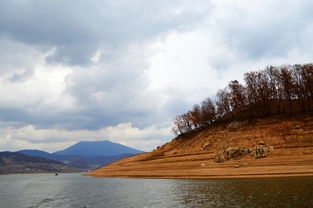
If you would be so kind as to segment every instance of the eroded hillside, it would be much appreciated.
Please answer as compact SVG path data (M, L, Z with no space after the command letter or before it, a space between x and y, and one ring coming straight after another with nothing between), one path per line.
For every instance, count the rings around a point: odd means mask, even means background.
M247 177L297 175L313 175L313 113L297 113L299 114L281 115L276 115L264 118L236 121L212 126L181 135L153 151L121 160L99 169L89 174L99 177L133 177L156 178L208 178L231 177ZM268 151L261 157L257 158L250 152L255 148L262 146ZM229 154L230 150L236 152L233 156L222 161L216 161L217 154ZM243 154L238 153L237 149L242 150Z

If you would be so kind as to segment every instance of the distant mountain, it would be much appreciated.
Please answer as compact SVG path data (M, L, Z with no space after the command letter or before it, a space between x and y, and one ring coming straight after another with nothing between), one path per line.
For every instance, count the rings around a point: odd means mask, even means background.
M22 150L17 152L30 156L35 156L60 161L72 167L87 169L96 169L103 166L118 160L138 154L143 153L143 152L123 145L111 142L106 140L107 141L89 142L79 142L64 150L53 153L49 153L44 151L38 150ZM0 162L1 165L1 159Z
M57 159L71 166L79 168L90 169L96 169L101 167L118 160L135 155L133 154L120 154L122 155L108 156L97 156L93 157L75 156L62 156L58 155Z
M124 153L126 154L122 154L113 156L100 156L90 157L88 161L88 162L91 167L91 168L88 169L96 169L109 164L111 163L119 160L125 158L132 156L136 155L135 154L129 153Z
M22 153L18 152L12 152L7 151L3 152L0 152L0 156L2 159L2 161L4 161L4 159L10 160L22 163L23 162L43 163L58 164L63 164L62 162L55 160L45 158L36 156L32 156L26 155ZM8 162L3 162L5 163L7 163Z
M44 172L42 173L51 172L80 172L83 170L75 168L74 168L59 161L54 160L35 156L30 156L23 154L19 152L0 152L0 174L23 173L39 173Z
M47 158L54 159L52 154L49 153L44 151L38 150L20 150L22 151L17 151L20 153L31 156L35 156Z
M111 141L106 140L104 141L82 141L75 144L63 150L55 152L54 154L61 155L75 155L88 157L103 156L114 156L124 154L139 154L144 152L139 150L138 150L116 143L111 142Z

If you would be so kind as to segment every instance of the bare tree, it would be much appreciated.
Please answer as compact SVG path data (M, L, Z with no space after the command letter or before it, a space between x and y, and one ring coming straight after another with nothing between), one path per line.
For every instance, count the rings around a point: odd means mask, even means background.
M216 119L216 107L214 103L211 98L206 98L201 104L201 110L202 120L201 118L202 124L203 126L207 126L213 123Z
M249 72L244 74L245 85L240 84L237 80L231 81L226 88L218 90L214 101L210 98L206 99L199 104L194 105L192 109L186 113L175 117L173 120L173 133L178 134L186 133L191 130L208 126L219 120L227 120L237 119L244 116L252 117L257 116L264 116L277 113L299 112L300 111L313 110L313 64L306 64L304 65L282 66L278 67L268 66L263 70Z
M218 91L216 95L216 100L217 112L217 116L220 118L224 117L226 115L231 112L230 102L228 89L226 88L218 90Z
M237 110L244 110L244 108L247 102L246 92L246 88L236 80L233 81L232 81L228 84L229 92L229 97L231 109L232 111Z

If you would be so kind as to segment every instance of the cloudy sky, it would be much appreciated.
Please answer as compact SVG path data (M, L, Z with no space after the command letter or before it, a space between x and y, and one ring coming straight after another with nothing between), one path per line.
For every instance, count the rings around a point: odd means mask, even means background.
M214 95L217 89L223 87L231 80L241 80L244 72L261 69L270 64L276 65L313 62L313 2L309 0L264 0L260 1L226 0L157 0L95 0L91 1L75 0L0 0L0 150L40 149L52 152L66 147L80 140L102 140L107 139L139 149L148 151L174 138L170 131L171 120L175 115L183 113L207 97Z

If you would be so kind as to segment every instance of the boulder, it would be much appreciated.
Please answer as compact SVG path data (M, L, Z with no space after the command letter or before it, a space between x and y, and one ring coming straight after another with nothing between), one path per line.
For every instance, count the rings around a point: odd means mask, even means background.
M220 152L216 154L218 155L215 156L214 162L218 163L226 161L226 159L223 153L224 152Z
M247 121L240 122L238 121L234 121L232 122L227 125L227 129L234 130L238 129L239 128L243 127L247 125Z
M252 147L254 148L250 148L249 151L250 155L253 156L255 155L257 151L257 147Z
M228 160L231 159L246 155L248 152L248 150L243 148L235 147L231 147L227 148L225 153L226 155L226 157Z
M203 143L202 149L203 147L203 150L207 149L211 144L208 142L204 144Z
M248 154L248 149L241 148L237 147L229 147L223 152L218 152L214 159L214 162L221 163L219 162L224 162L224 161L236 158Z
M254 157L256 159L262 158L267 156L268 152L269 152L269 148L267 147L259 146L257 146L251 149L253 150L250 153L250 155Z
M256 144L261 145L265 145L265 142L261 140L262 141L260 141Z
M229 147L223 152L218 152L216 156L215 157L214 161L220 163L218 162L222 162L236 158L249 154L256 159L263 158L267 156L269 152L275 151L273 146L257 145L253 147L248 149L244 148L234 147ZM266 144L263 142L259 142L259 144Z
M226 157L228 160L236 157L238 153L239 148L237 147L229 147L228 149L227 147L225 154L226 152Z

